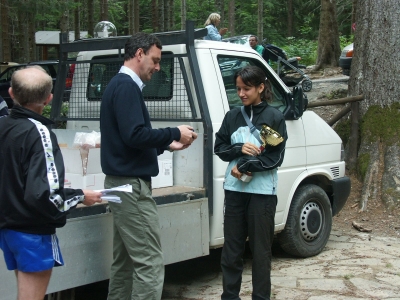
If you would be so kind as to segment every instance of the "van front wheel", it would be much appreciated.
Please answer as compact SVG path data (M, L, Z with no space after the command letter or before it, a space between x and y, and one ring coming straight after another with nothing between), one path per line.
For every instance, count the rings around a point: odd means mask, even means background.
M328 197L323 189L316 185L308 184L299 187L295 193L292 201L287 220L286 225L284 230L278 234L278 240L280 245L284 251L292 255L300 257L309 257L319 254L323 249L328 241L332 225L332 214L331 205Z

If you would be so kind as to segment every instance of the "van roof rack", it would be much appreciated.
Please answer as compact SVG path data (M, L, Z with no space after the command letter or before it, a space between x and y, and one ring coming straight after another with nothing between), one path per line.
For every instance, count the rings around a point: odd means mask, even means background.
M131 37L129 36L122 36L102 38L91 38L78 40L70 43L67 42L67 33L60 33L60 52L63 53L85 51L119 49L123 49L127 40ZM186 21L186 30L174 31L158 33L154 33L155 36L160 39L163 46L174 44L187 44L195 39L202 38L207 35L207 28L194 29L194 21Z

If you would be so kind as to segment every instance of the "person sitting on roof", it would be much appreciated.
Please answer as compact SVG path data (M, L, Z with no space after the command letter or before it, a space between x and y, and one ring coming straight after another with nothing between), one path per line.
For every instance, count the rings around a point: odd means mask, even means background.
M218 31L217 27L220 23L220 19L221 19L220 15L217 13L211 13L206 21L204 25L207 29L208 30L208 34L204 37L204 40L210 40L221 41L222 39L222 35L223 35L227 32L227 28L222 28Z

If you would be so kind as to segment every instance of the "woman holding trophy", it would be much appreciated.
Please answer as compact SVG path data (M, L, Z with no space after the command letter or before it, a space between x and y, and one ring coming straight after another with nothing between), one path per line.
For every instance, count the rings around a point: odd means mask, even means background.
M283 161L287 136L285 120L282 113L268 104L272 97L271 88L265 74L261 68L254 66L246 66L234 75L238 95L242 101L243 107L233 109L227 113L216 136L214 151L223 161L229 162L225 175L224 188L225 192L224 223L224 236L225 240L221 258L221 266L223 274L223 292L220 299L239 299L243 266L243 256L247 237L249 237L249 245L253 256L252 273L252 282L253 286L252 299L270 299L271 291L271 247L274 235L274 219L277 202L277 169Z

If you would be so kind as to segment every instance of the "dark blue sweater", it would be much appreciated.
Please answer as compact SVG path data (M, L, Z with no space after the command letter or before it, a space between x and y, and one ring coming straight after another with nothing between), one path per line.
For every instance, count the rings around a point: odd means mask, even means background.
M150 182L151 177L157 176L159 172L157 158L172 141L180 139L180 132L178 128L174 128L152 129L149 114L145 104L141 90L128 74L119 73L112 78L104 92L101 105L100 118L101 142L101 164L103 172L108 175L131 177L139 177Z

